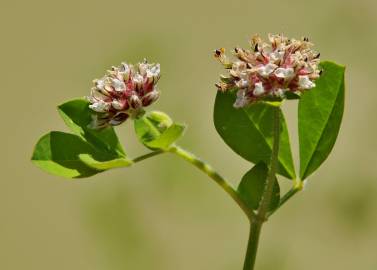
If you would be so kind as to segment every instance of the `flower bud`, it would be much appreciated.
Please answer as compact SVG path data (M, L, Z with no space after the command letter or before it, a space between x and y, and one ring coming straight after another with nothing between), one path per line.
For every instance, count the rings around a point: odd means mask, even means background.
M143 96L142 100L140 101L142 101L142 105L144 106L148 106L156 101L159 97L159 92L155 90L151 92L150 92Z

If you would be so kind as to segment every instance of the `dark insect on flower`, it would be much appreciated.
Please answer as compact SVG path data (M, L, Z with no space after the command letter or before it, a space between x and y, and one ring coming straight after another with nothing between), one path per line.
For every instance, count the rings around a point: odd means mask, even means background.
M93 110L92 122L89 127L96 129L100 129L110 125L115 126L121 124L129 118L136 118L144 113L144 108L150 105L157 100L159 96L159 92L156 85L160 77L160 64L150 64L145 60L134 66L130 64L123 63L118 67L114 67L101 79L94 80L94 86L88 99L90 103L89 107Z
M265 42L257 35L253 36L251 40L251 50L246 50L239 48L234 49L234 54L238 59L234 61L230 61L225 55L225 50L222 48L215 51L215 57L230 71L228 76L221 76L221 82L216 84L220 91L237 91L237 98L234 104L235 108L244 107L258 101L272 99L277 100L281 100L285 98L287 93L291 92L298 95L302 92L315 87L314 81L322 74L318 66L320 61L320 54L311 49L313 45L306 36L301 40L289 39L281 35L273 35L269 34L269 42Z

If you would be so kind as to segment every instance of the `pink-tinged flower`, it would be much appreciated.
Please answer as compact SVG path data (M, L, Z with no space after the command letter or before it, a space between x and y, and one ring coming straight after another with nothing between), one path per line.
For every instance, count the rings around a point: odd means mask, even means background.
M145 60L134 66L130 64L123 63L118 67L112 67L105 76L100 79L94 80L94 86L88 99L90 103L89 107L93 110L91 128L100 129L110 125L115 126L121 124L129 118L136 118L144 113L144 108L155 102L159 97L159 92L156 85L160 77L160 64L150 64Z
M247 50L240 48L235 48L234 53L236 60L230 61L225 55L225 49L222 48L215 51L215 57L222 63L229 73L227 76L221 75L220 80L216 85L220 91L237 91L237 97L233 107L244 107L261 100L283 100L288 94L292 93L298 95L305 91L315 87L315 80L320 76L321 72L318 66L320 61L319 58L320 54L312 50L313 44L309 42L306 37L301 40L289 39L281 35L273 35L269 34L269 42L265 42L257 35L251 39L251 50Z

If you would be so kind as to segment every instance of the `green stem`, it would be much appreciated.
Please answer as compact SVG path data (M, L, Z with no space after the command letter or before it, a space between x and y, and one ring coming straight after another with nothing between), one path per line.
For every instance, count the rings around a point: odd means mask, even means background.
M151 152L141 156L137 157L133 159L133 162L136 163L149 158L160 154L164 153L164 152L160 150L156 150L158 151Z
M249 220L253 220L255 216L255 213L247 207L243 201L242 201L234 187L232 187L228 181L224 178L207 163L198 158L193 154L185 150L178 146L172 146L169 151L170 152L175 154L187 161L209 176L212 179L226 192L230 195L230 196L241 208L247 216L248 216Z
M250 234L244 266L243 270L253 270L255 265L256 257L261 230L264 222L266 221L270 204L271 202L273 190L278 163L278 159L280 139L280 107L274 107L273 138L273 142L272 151L269 169L264 191L257 212L255 220L251 222L250 229Z
M250 227L249 237L246 255L243 269L245 270L249 270L254 269L256 258L259 241L262 226L262 222L255 221L254 223L252 220Z

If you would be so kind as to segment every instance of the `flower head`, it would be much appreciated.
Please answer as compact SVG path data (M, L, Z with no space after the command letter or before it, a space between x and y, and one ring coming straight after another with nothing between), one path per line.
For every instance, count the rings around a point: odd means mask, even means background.
M256 34L251 40L251 51L236 47L234 51L237 60L231 62L225 55L225 49L222 48L215 51L215 56L224 66L230 73L226 76L221 76L221 80L216 86L221 91L237 91L237 98L234 104L235 107L244 107L261 100L283 100L290 92L298 95L304 91L315 87L315 80L320 76L321 72L318 66L320 54L311 49L313 45L306 37L301 40L289 39L282 35L273 35L269 34L269 42L264 41Z
M119 67L113 67L103 78L94 80L94 86L88 99L90 103L89 107L93 110L91 127L98 129L106 127L110 125L115 126L120 124L127 120L129 117L134 118L144 113L144 108L150 105L157 100L159 96L159 92L156 85L160 77L160 64L150 64L146 60L134 66L123 62Z

